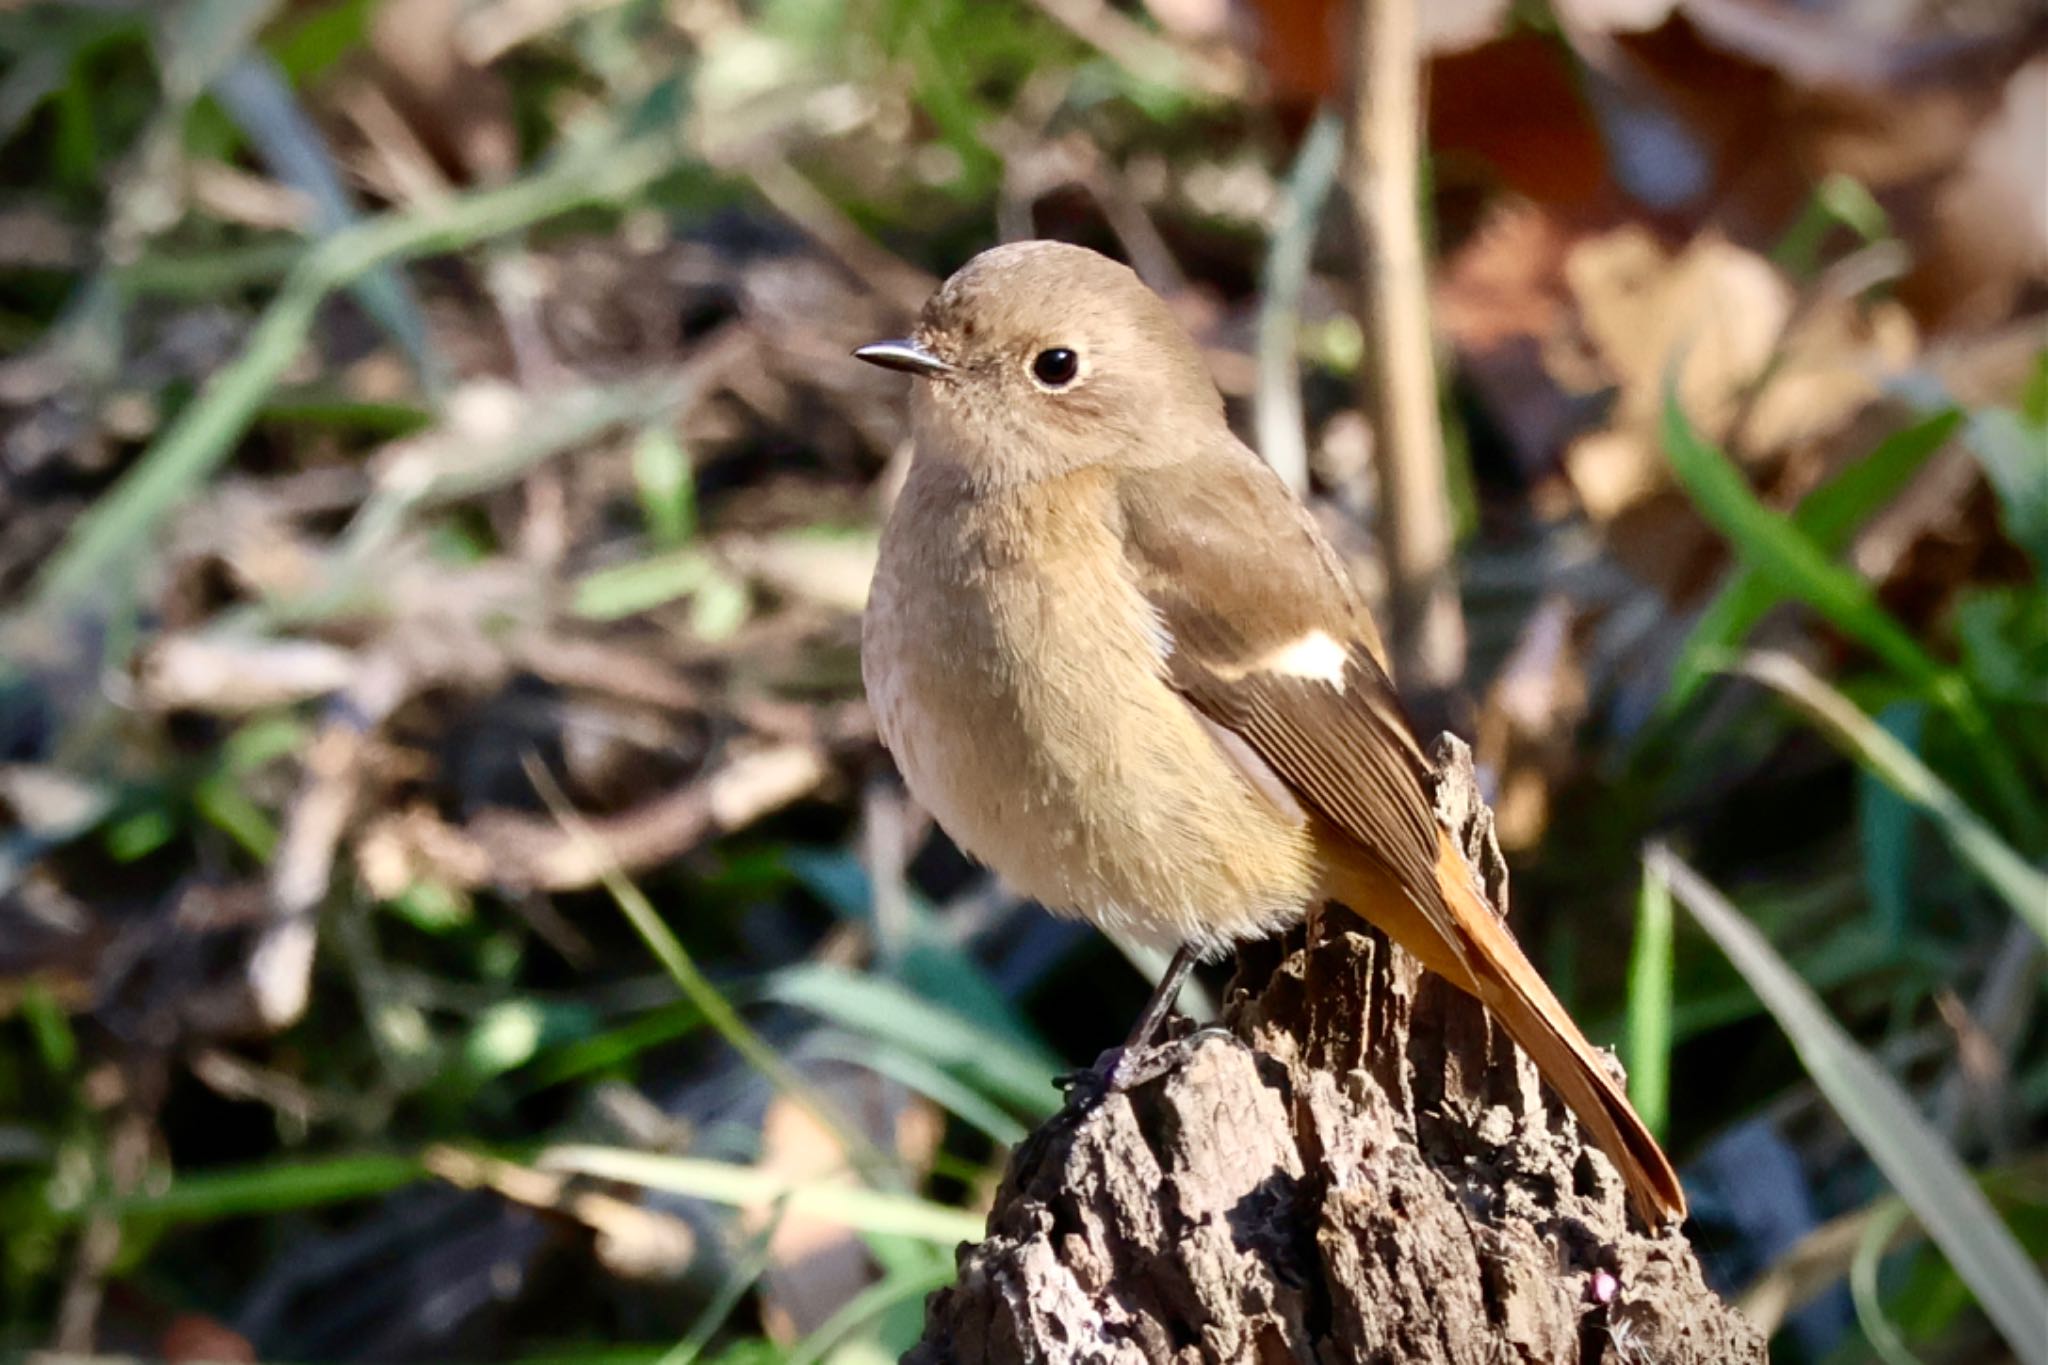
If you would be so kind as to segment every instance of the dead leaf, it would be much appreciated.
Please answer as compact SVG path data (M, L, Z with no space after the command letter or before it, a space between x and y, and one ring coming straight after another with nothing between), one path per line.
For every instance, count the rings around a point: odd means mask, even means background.
M574 1220L594 1234L594 1248L600 1261L614 1274L636 1281L673 1282L691 1268L699 1249L696 1231L686 1222L654 1209L613 1195L581 1187L574 1178L446 1147L433 1147L423 1154L423 1163L436 1176L462 1188L489 1189L514 1203Z
M379 82L421 143L433 151L443 168L465 182L496 183L518 169L518 145L510 90L496 74L469 61L458 39L465 6L462 0L383 0L370 23L368 36Z
M842 1222L785 1212L774 1222L762 1284L762 1321L772 1339L788 1344L813 1332L871 1282L873 1269L862 1239ZM936 1148L942 1122L931 1104L873 1073L850 1066L833 1064L806 1068L812 1082L879 1147L899 1154L908 1169L923 1170ZM791 1184L831 1183L852 1185L859 1182L838 1139L802 1104L780 1093L769 1101L763 1122L759 1168ZM752 1218L759 1226L770 1211L758 1210Z
M1678 0L1554 0L1553 8L1560 23L1568 27L1595 33L1620 33L1645 31L1662 25L1677 6Z

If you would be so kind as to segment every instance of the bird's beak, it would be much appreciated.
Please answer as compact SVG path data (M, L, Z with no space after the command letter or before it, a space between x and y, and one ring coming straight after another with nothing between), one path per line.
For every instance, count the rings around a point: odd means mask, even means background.
M873 342L852 351L854 357L874 365L923 377L937 377L953 373L955 368L915 341L903 339Z

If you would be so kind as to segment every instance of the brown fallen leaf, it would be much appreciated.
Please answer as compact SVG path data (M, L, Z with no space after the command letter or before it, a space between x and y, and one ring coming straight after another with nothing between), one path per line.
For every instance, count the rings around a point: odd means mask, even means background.
M587 1188L571 1177L441 1145L425 1151L421 1162L437 1177L461 1188L486 1189L527 1208L568 1218L593 1233L595 1253L608 1270L624 1279L672 1283L688 1272L698 1253L698 1233L683 1220L605 1192Z
M789 1344L817 1330L873 1280L874 1268L862 1237L842 1222L784 1209L774 1214L761 1290L763 1324L772 1340ZM923 1170L937 1146L943 1122L935 1107L891 1081L856 1067L827 1063L806 1068L812 1081L879 1147L897 1154L908 1169ZM836 1137L809 1109L784 1094L770 1098L763 1120L759 1166L793 1186L826 1183L854 1186L860 1182ZM765 1226L771 1210L755 1212L752 1220Z
M413 133L460 182L497 183L518 169L518 141L510 89L495 73L471 60L459 40L465 7L463 0L385 0L376 8L367 34L376 79L406 118Z

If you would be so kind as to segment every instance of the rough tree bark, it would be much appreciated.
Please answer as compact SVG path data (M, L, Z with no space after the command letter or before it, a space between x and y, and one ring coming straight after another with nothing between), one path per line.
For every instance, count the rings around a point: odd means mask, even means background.
M1228 1028L1165 1046L1158 1077L1082 1111L1071 1103L1017 1150L980 1242L959 1249L957 1284L932 1296L912 1365L1030 1362L1282 1362L1492 1365L1496 1362L1762 1363L1763 1340L1707 1287L1680 1231L1651 1235L1629 1216L1620 1178L1481 1007L1423 971L1366 923L1334 906L1281 940L1245 949L1227 993ZM1463 840L1497 905L1503 904L1504 868L1462 744L1440 738L1439 818Z

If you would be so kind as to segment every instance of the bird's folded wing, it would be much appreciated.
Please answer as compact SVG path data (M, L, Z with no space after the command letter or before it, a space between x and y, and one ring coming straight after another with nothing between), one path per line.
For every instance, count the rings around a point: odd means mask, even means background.
M1437 823L1428 793L1432 767L1416 742L1374 648L1371 625L1333 553L1277 479L1239 447L1203 461L1199 476L1164 470L1127 479L1120 495L1126 558L1137 583L1159 618L1163 673L1172 688L1354 848L1327 851L1330 891L1488 1007L1524 1048L1621 1170L1639 1210L1652 1225L1685 1216L1685 1194L1668 1161L1595 1051L1473 887L1457 847Z
M1343 568L1300 504L1256 457L1236 446L1204 460L1196 473L1185 465L1127 476L1120 496L1126 556L1138 585L1159 616L1167 646L1163 666L1168 681L1201 715L1235 735L1306 805L1378 861L1418 898L1433 898L1440 839L1427 783L1433 768L1415 739L1382 663L1376 632Z

